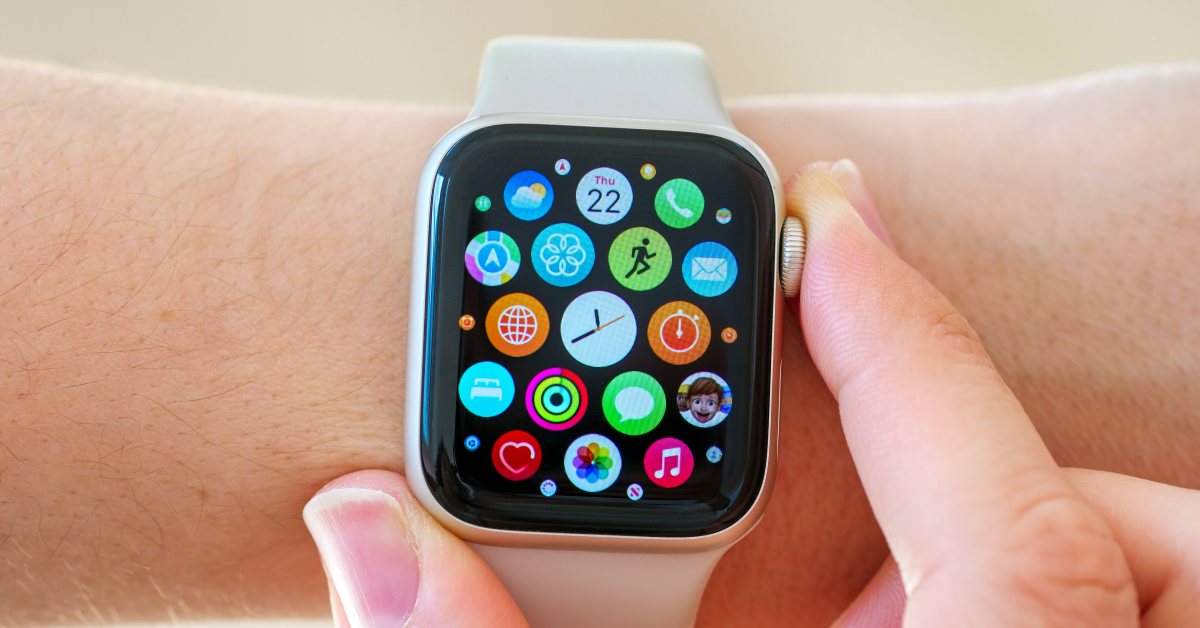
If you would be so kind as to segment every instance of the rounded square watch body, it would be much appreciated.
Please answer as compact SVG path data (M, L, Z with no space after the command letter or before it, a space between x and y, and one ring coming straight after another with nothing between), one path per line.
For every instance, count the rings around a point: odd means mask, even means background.
M549 546L646 546L688 549L731 542L756 523L766 498L775 460L781 299L777 268L779 188L772 167L756 146L730 129L693 124L512 115L469 120L438 143L422 177L415 229L406 440L407 474L416 494L444 524L469 541Z

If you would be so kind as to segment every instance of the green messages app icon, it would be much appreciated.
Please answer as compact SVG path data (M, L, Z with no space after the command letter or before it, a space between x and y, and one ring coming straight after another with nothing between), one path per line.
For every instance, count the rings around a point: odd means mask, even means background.
M667 241L657 231L644 227L633 227L619 234L609 249L608 260L610 269L615 279L626 288L637 291L643 291L653 289L662 283L669 273L672 265L672 254Z
M704 197L699 187L693 182L687 179L677 178L665 182L657 192L654 202L656 212L660 218L666 225L676 228L684 228L692 226L700 219L704 208Z
M602 406L605 417L612 427L623 434L634 436L645 434L657 427L665 415L666 399L663 389L656 379L646 373L637 371L629 371L619 375L610 382L605 389L602 399Z

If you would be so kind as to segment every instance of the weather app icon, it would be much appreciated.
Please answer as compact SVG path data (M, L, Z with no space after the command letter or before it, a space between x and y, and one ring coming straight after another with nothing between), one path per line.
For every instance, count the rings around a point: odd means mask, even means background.
M541 232L534 241L532 248L533 265L538 275L549 284L560 287L568 287L579 283L589 274L594 264L595 252L591 239L580 227L566 223L558 223L548 227Z
M552 185L548 178L535 171L526 170L517 173L510 177L504 189L504 201L506 206L513 215L519 219L529 221L540 219L548 212L553 202L554 196Z

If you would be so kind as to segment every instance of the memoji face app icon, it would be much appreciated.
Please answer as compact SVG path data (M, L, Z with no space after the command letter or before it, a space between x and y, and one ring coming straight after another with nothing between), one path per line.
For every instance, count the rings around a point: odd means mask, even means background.
M616 222L627 215L632 205L633 193L628 179L617 170L605 166L590 171L582 177L577 188L576 201L582 215L594 223L606 225Z
M558 223L548 227L541 232L534 241L531 251L532 263L538 275L549 284L560 287L567 287L579 283L591 272L595 259L595 251L590 237L579 227L566 223Z
M663 389L656 379L644 372L630 371L619 375L606 386L602 401L602 406L605 417L612 427L621 433L632 436L638 436L649 432L659 425L665 414L666 400Z
M486 321L487 335L492 344L500 351L508 356L519 357L529 355L541 347L549 334L549 320L546 310L538 300L528 294L514 293L500 298L489 309Z
M548 212L553 202L554 196L553 188L548 178L535 171L526 170L514 174L507 182L504 192L504 201L506 206L513 215L519 219L529 221L540 219Z
M513 378L506 368L494 362L484 361L471 366L462 374L458 388L459 397L466 409L473 414L482 417L494 417L505 411L512 403L515 391Z
M535 423L544 428L555 431L567 430L577 424L585 413L588 403L587 391L581 378L571 371L560 368L551 368L543 371L534 376L527 388L525 400L528 413Z
M704 208L704 197L699 187L689 179L677 178L666 182L661 186L656 194L654 204L656 212L661 220L667 225L676 228L684 228L692 226L700 219Z
M622 461L620 453L613 441L599 434L588 434L575 439L568 447L564 457L564 469L569 480L582 491L597 492L606 489L616 482L622 467Z
M497 472L508 480L517 481L526 479L533 475L539 469L542 462L542 454L539 442L529 433L519 430L513 430L504 434L496 441L492 451L492 460Z
M612 293L601 291L592 291L579 296L570 303L564 312L560 326L562 342L570 355L583 364L594 367L605 367L616 363L626 356L634 344L638 331L633 312L627 303Z
M653 289L662 283L669 273L672 265L672 253L666 239L654 230L643 227L634 227L623 232L615 239L609 250L608 259L610 270L617 281L628 289L642 291Z
M725 246L715 242L703 242L691 248L685 256L683 262L683 274L685 282L691 290L702 296L713 297L723 294L732 286L737 277L738 267L733 255Z
M679 412L687 422L698 427L707 428L715 426L723 422L732 409L733 397L732 392L725 380L715 373L707 372L699 372L691 375L682 382L676 394L676 402Z
M707 349L710 341L711 329L707 317L696 305L683 301L675 301L663 305L652 315L647 329L648 339L652 349L661 359L672 364L687 364L699 358Z
M645 470L651 481L660 487L671 488L680 486L690 478L694 468L694 459L690 448L682 441L676 438L667 437L655 441L648 449L645 455L644 462Z
M491 230L482 232L473 238L466 247L465 258L466 269L473 278L486 286L497 286L506 283L516 274L520 264L520 252L515 240L500 231Z

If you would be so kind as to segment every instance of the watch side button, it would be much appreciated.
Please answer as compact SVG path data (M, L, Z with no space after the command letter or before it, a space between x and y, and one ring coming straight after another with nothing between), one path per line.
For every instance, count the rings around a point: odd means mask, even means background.
M798 296L806 249L806 241L804 227L800 220L793 216L789 216L784 219L781 231L780 243L779 270L780 281L784 296L790 298Z

